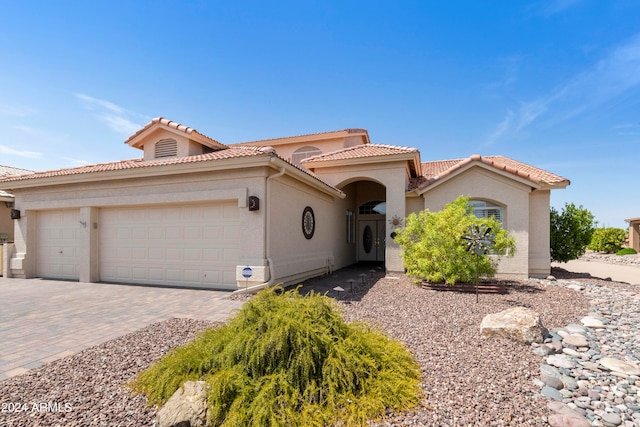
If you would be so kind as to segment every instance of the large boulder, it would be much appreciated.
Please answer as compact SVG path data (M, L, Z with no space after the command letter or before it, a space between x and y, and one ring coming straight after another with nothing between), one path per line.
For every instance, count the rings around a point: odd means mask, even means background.
M541 323L539 315L531 309L524 307L516 307L497 313L490 314L484 317L481 323L480 328L481 335L488 338L493 337L504 338L527 344L543 342L548 332Z
M178 389L157 413L157 427L204 427L206 424L207 406L207 401L210 390L210 385L203 381L186 381L182 387Z

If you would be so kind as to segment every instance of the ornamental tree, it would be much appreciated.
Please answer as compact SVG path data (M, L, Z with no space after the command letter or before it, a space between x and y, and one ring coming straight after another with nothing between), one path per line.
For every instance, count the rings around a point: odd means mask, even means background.
M596 223L593 214L581 205L577 207L572 203L566 203L564 209L560 212L553 208L550 211L550 253L552 261L561 262L567 262L571 260L577 259L585 253L587 247L591 241Z
M469 204L469 198L461 196L438 212L423 211L418 214L412 213L406 220L406 226L398 231L395 241L401 246L404 263L408 275L431 282L444 282L451 285L462 282L472 283L477 274L490 278L495 276L500 256L514 256L516 248L514 240L495 217L479 218L473 214L473 208ZM466 241L461 238L468 233L469 227L476 226L491 228L495 241L489 254L480 254L476 260L474 251L466 251Z

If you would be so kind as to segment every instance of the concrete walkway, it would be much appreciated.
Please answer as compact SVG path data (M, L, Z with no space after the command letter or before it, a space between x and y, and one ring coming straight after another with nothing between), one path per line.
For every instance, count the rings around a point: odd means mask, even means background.
M636 266L623 265L599 262L595 261L573 260L566 263L552 263L552 267L557 267L575 273L587 273L594 277L605 279L610 278L614 281L630 283L631 284L640 285L640 267Z
M172 318L188 318L213 321L225 321L235 309L240 308L242 301L224 300L230 292L72 282L35 279L10 279L0 278L0 371L0 380L19 375L37 367L142 328L156 322Z

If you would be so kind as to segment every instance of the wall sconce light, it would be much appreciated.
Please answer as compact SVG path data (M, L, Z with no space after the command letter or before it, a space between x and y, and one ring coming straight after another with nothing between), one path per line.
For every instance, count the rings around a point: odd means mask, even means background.
M20 219L20 210L16 209L11 209L10 214L11 219Z
M259 198L256 196L249 196L248 205L248 210L251 211L258 211L259 209Z
M6 208L13 208L14 206L14 202L12 201L5 201L4 203Z

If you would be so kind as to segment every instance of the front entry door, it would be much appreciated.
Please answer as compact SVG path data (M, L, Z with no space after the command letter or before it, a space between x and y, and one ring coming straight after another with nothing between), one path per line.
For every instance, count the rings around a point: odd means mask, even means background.
M385 220L363 220L359 222L359 261L384 261L385 257Z

